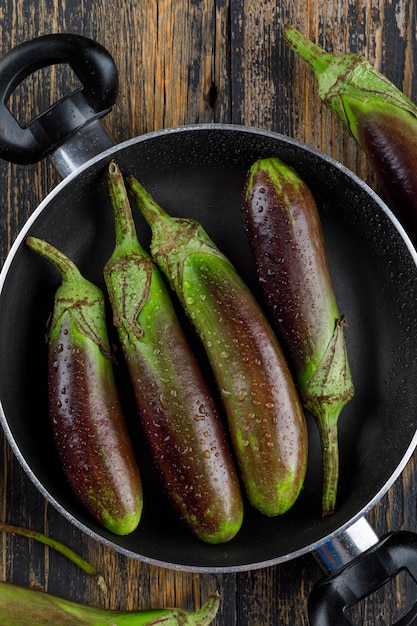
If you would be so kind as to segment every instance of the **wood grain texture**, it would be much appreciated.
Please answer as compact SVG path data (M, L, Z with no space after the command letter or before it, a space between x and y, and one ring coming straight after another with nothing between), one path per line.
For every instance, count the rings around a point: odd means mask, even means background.
M199 123L234 123L274 130L296 138L334 156L377 189L376 181L361 152L319 101L316 82L309 68L286 47L282 39L282 26L290 22L331 52L360 51L411 97L417 101L416 50L416 12L414 0L243 0L128 0L60 0L3 0L0 9L0 54L33 37L52 32L76 32L100 41L113 54L120 72L120 91L118 101L106 123L117 141L170 126ZM110 608L127 609L174 605L195 609L211 594L217 591L224 597L216 626L308 625L307 600L312 587L323 573L310 555L264 570L219 575L187 573L167 570L118 555L79 532L45 502L19 466L5 441L1 461L2 494L0 520L46 532L81 553L102 571L109 586L107 595L67 560L44 547L18 537L3 536L1 542L0 579L29 585L87 603ZM9 248L31 212L60 179L47 161L26 168L0 161L1 216L0 261L4 261ZM416 529L416 459L414 455L400 478L368 516L379 535L393 529ZM359 625L386 624L395 621L416 593L412 583L403 577L359 606L354 617ZM40 101L65 88L68 73L59 85L58 71L36 77L14 98L13 107L29 118Z

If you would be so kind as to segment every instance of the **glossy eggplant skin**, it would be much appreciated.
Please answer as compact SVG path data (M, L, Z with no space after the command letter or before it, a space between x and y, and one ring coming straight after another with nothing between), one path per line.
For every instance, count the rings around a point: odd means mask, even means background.
M100 289L82 277L73 263L51 245L31 236L26 242L30 247L54 263L61 272L62 282L55 295L54 312L48 335L48 392L50 421L55 441L65 474L74 493L83 505L98 522L116 534L129 534L139 525L143 504L141 479L116 386L106 327L104 298Z
M334 333L335 321L339 318L339 314L330 274L318 211L312 194L293 169L288 167L276 158L258 160L249 171L246 183L244 204L242 216L257 274L259 285L292 367L297 374L297 380L303 389L316 369Z
M286 25L284 32L285 41L291 48L310 64L318 80L320 97L328 108L339 117L346 129L364 151L377 176L379 185L390 207L415 243L417 242L417 106L410 100L395 85L379 72L360 54L331 55L306 38L292 26Z
M261 291L297 383L303 404L317 420L322 441L324 470L323 513L328 514L334 511L338 478L338 441L336 425L341 409L353 397L353 387L344 339L344 322L339 314L330 274L318 209L310 190L293 169L278 159L273 157L260 160L253 164L247 176L243 207L243 219Z
M349 120L349 129L365 153L378 178L378 182L387 201L415 244L417 243L417 110L414 116L408 111L387 103L371 102L362 102L355 99L346 99L345 104L346 115Z
M129 372L144 433L154 461L169 499L190 530L202 541L218 544L230 541L240 529L243 519L243 501L238 477L221 417L211 392L181 326L162 276L147 253L139 244L122 175L116 164L111 163L108 177L116 224L116 247L103 272L113 310L113 316Z
M307 458L307 436L305 420L293 380L275 335L256 301L229 261L209 238L199 223L189 219L173 218L167 215L132 176L129 180L129 190L152 229L151 254L170 282L205 347L223 402L233 445L248 499L254 507L264 514L273 516L285 513L295 503L304 482Z

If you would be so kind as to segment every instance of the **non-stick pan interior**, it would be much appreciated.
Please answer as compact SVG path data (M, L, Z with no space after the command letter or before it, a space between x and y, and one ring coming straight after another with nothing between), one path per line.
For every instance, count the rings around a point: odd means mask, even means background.
M414 253L375 195L344 168L293 141L274 134L228 126L200 126L156 133L119 145L63 181L38 208L17 241L3 269L0 298L0 393L3 425L17 456L43 494L79 527L126 554L173 567L227 572L275 563L306 552L369 508L393 481L413 450L417 419L416 263ZM122 359L117 368L117 375L144 482L144 513L138 530L128 537L117 537L98 526L78 504L66 484L50 433L46 399L46 355L45 330L59 276L49 264L25 247L24 238L29 234L47 239L76 261L84 275L104 288L102 270L114 246L113 216L106 185L106 166L114 157L125 174L134 174L170 214L197 218L257 294L256 283L241 219L241 205L246 171L257 158L276 155L294 166L310 186L318 202L339 309L348 318L347 346L356 392L354 398L343 411L339 421L341 470L337 511L327 519L321 516L321 455L316 425L307 414L310 443L309 465L304 490L293 509L279 519L261 516L247 504L243 528L232 542L219 546L206 545L193 537L172 512L162 492L141 435L139 423ZM149 229L134 208L139 238L146 247L150 241ZM200 355L200 347L191 332L190 339Z

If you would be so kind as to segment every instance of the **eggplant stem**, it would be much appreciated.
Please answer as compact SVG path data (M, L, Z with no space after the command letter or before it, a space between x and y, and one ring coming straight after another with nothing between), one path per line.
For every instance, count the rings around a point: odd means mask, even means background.
M34 251L38 253L46 259L52 262L61 275L62 281L78 283L84 280L80 272L75 264L59 250L47 242L32 236L26 238L26 244Z
M139 182L137 179L132 176L128 176L126 179L126 184L128 189L136 199L141 200L140 210L148 224L151 226L162 217L169 219L172 219L153 198Z
M131 245L138 248L139 244L131 209L126 189L123 183L123 178L119 167L115 161L111 161L108 168L108 186L114 213L115 223L115 231L116 246L125 247Z
M107 587L103 576L98 572L96 568L71 549L60 542L45 535L37 531L4 523L0 523L0 532L2 532L27 537L25 538L33 539L53 549L57 552L63 555L79 567L87 574L96 578L97 583L101 590L106 593L107 591Z
M318 75L326 71L333 61L334 57L315 44L300 33L297 29L290 25L284 25L284 41L307 62Z
M339 476L339 459L338 432L337 421L322 418L318 422L319 431L322 450L323 470L322 516L330 515L334 512L336 504L338 482Z

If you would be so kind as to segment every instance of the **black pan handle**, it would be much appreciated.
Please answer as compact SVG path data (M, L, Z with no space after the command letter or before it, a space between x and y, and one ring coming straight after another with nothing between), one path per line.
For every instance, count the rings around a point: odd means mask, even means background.
M65 141L68 137L91 121L103 116L110 111L116 99L118 88L118 73L113 59L107 50L97 42L80 35L59 33L42 36L24 43L16 47L0 59L0 157L12 162L22 164L34 163L42 159ZM23 127L18 123L7 107L7 102L14 89L27 77L37 70L58 63L68 63L80 81L82 88L67 95L31 121L27 126Z
M310 594L308 611L311 626L353 626L352 622L344 612L346 608L365 598L392 579L401 571L407 570L417 584L417 534L409 532L400 531L387 534L383 537L373 546L338 571L318 581ZM410 611L392 626L406 626L417 625L417 601Z

